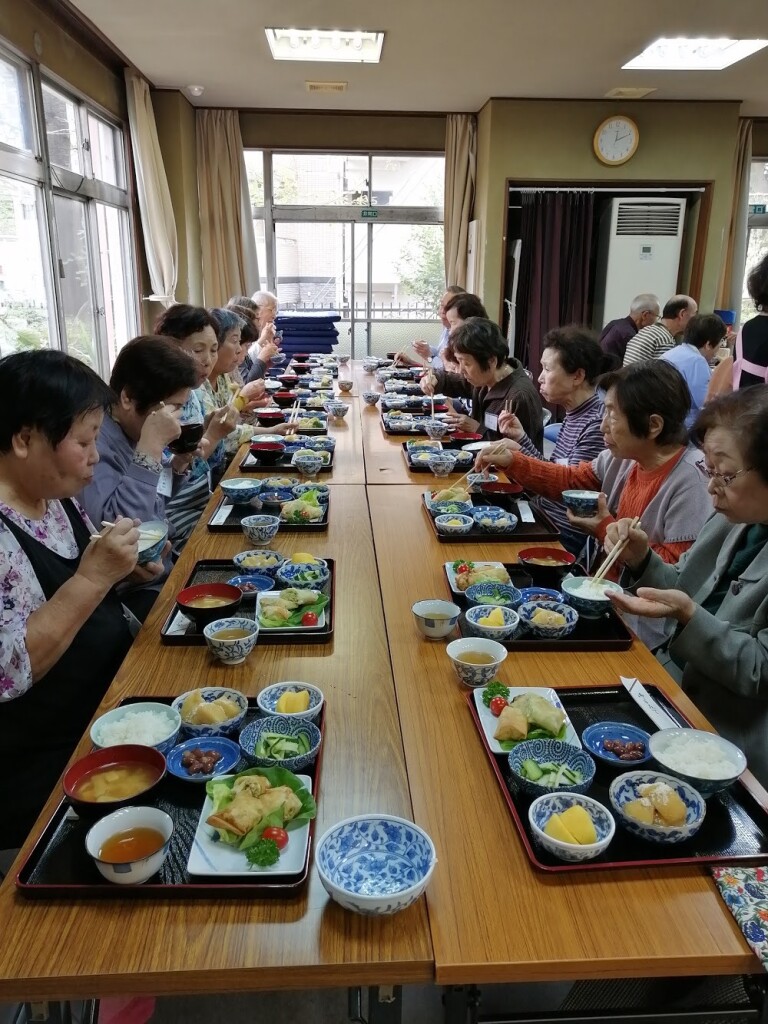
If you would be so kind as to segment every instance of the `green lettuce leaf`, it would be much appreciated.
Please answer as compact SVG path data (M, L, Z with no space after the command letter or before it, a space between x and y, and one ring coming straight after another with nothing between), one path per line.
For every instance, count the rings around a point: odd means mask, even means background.
M287 620L271 619L263 616L260 611L258 620L260 625L269 628L282 628L301 625L301 619L306 612L313 612L319 616L322 611L330 603L330 596L321 594L319 598L314 604L302 606L293 613Z
M273 787L287 786L294 792L301 802L301 810L288 824L284 822L281 809L277 809L265 817L258 826L242 837L223 829L217 829L221 841L242 850L248 849L261 837L264 829L271 826L284 828L291 831L301 827L316 816L316 803L312 796L296 775L283 767L249 769L236 775L210 780L206 785L206 791L213 804L212 813L217 814L227 807L233 800L232 788L236 779L244 776L259 775L267 779Z
M567 723L564 722L557 734L553 736L551 732L542 728L534 728L529 730L525 740L540 739L555 739L564 740L567 732ZM521 740L505 740L498 743L503 751L510 751L520 742L524 742Z

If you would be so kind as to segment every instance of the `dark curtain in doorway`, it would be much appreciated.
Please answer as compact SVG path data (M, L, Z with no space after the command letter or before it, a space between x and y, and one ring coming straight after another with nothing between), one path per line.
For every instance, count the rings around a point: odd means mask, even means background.
M543 337L551 328L570 323L583 323L587 321L594 196L588 191L522 193L522 201L520 270L516 307L517 327L515 341L515 354L534 375L538 374Z

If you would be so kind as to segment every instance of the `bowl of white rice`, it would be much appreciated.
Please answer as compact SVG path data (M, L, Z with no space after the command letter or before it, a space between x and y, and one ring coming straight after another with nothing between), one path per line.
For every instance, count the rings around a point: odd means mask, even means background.
M667 773L688 783L706 799L722 791L734 783L747 768L746 756L736 745L716 734L700 730L684 728L673 728L658 731L650 736L649 749L652 756Z
M139 702L124 705L107 712L94 722L90 731L90 737L93 744L98 749L125 744L135 744L152 747L165 755L175 745L181 726L181 718L179 712L167 705L157 702Z

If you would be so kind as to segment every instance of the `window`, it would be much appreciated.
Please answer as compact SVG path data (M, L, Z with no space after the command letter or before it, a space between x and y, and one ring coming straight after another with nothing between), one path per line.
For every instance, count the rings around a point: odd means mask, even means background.
M442 328L435 311L444 287L443 228L444 155L289 153L246 151L245 155L262 284L276 292L282 308L307 311L332 310L340 314L338 351L357 355L405 347L418 337L437 344Z
M755 311L753 302L747 291L746 280L749 271L763 258L768 254L768 160L756 160L751 163L747 248L744 282L742 292L742 305L740 319L741 323L753 316Z
M47 346L61 348L82 359L106 377L121 346L137 332L136 294L122 128L96 107L11 52L0 49L0 354ZM39 110L33 101L33 82L43 100Z

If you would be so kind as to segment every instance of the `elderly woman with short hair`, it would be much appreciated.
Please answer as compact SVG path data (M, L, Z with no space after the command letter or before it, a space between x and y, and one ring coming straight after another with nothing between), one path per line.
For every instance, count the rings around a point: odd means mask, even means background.
M261 306L253 299L243 296L233 296L227 303L227 308L232 310L249 321L254 336L248 342L255 342L255 351L252 347L242 358L239 371L243 381L247 382L264 378L272 360L279 352L274 326L274 319L277 309L277 299L270 293L257 292L256 295L268 297L262 300Z

